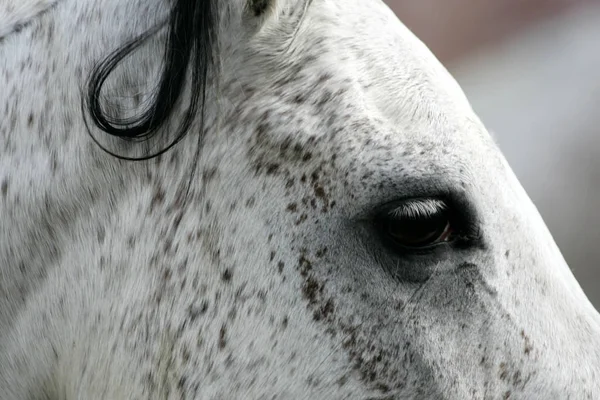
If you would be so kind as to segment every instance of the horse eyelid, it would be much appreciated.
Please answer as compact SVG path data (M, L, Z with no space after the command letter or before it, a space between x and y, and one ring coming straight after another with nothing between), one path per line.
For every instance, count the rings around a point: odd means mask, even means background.
M448 209L446 203L438 199L415 199L402 204L388 212L388 216L395 218L425 218L434 216L443 211Z

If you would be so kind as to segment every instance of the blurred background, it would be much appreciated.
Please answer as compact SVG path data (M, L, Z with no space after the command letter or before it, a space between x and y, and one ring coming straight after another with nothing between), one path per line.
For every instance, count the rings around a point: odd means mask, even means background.
M475 110L495 138L516 174L541 213L563 254L590 300L600 309L600 0L386 0L388 4L405 24L425 43L458 80Z

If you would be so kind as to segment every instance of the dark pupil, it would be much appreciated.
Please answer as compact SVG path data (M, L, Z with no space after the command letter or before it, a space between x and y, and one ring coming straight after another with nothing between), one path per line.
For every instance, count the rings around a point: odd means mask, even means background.
M424 246L434 243L444 232L448 223L448 219L445 212L441 211L434 215L419 217L389 217L387 224L387 231L394 241L402 245L415 247L420 246Z

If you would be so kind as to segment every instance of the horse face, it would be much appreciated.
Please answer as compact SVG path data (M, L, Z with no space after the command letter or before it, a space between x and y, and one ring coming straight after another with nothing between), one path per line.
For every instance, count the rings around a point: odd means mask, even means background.
M65 19L63 24L53 24L51 36L43 28L6 45L18 49L7 69L21 72L12 82L8 122L12 120L8 164L13 179L2 188L4 198L2 242L4 302L0 322L6 333L0 337L0 398L245 398L442 398L597 398L600 392L599 318L574 279L537 212L455 82L419 41L378 0L221 2L219 72L208 89L204 125L194 124L184 142L157 160L135 164L122 163L101 152L87 137L78 100L82 65L105 54L105 41L119 46L137 25L129 23L121 2L107 0L92 14L97 2L65 4L46 17ZM117 73L122 85L146 81L154 70L160 46L141 48L132 65ZM81 26L78 17L93 15L103 39L71 35ZM26 74L42 71L47 89L42 95ZM15 160L32 153L39 154L25 170ZM35 184L19 186L20 172ZM76 56L63 57L66 45ZM39 123L39 137L29 133ZM46 155L53 168L43 168Z
M247 202L235 224L238 233L222 236L233 248L242 249L233 274L230 304L236 309L235 289L262 282L257 292L264 296L263 305L242 306L243 310L262 309L256 316L248 310L227 324L233 347L249 366L263 357L271 362L250 374L260 384L248 386L249 393L309 393L327 398L389 396L427 398L555 398L566 396L597 396L600 361L597 336L600 320L574 279L538 213L455 82L419 41L402 26L385 6L376 2L314 2L309 6L292 40L282 40L280 26L292 25L302 8L266 18L262 27L224 68L229 108L224 117L226 132L239 139L244 162L231 157L221 163L237 199ZM217 215L228 214L226 203Z

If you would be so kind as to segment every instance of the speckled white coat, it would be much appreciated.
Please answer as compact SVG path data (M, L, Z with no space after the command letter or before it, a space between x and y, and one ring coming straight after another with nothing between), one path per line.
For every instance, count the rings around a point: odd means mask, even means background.
M171 0L0 0L0 400L146 399L600 399L600 317L586 299L537 212L453 79L426 49L379 0L312 0L270 0L267 14L254 18L242 0L220 0L219 75L211 77L204 127L196 123L182 143L158 159L136 163L121 161L101 151L87 134L80 97L93 66L125 42L166 17ZM457 207L468 211L480 235L476 245L458 247L442 243L435 252L400 256L383 245L371 222L372 212L387 203L410 197L434 197L442 194L461 199ZM158 35L133 55L111 76L109 86L121 96L144 96L152 90L160 67L164 35ZM92 128L95 138L120 153L136 152L136 144L123 144ZM185 195L200 134L204 135L188 199Z

